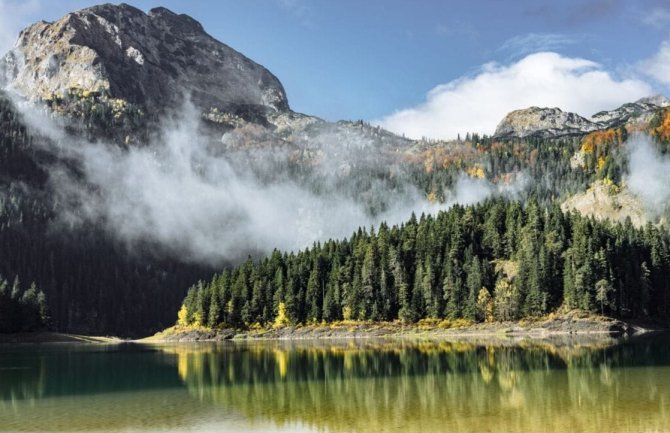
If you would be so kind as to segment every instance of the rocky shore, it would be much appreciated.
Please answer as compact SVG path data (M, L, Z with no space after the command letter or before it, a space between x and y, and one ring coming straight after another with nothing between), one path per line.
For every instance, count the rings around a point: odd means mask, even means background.
M465 326L444 327L441 323L423 323L406 325L396 322L387 323L341 322L340 323L241 330L231 329L184 328L173 327L141 341L154 342L182 342L238 340L289 340L322 339L401 338L424 338L429 339L452 338L479 338L486 337L513 338L517 337L542 339L554 336L587 335L620 336L644 333L662 328L656 326L635 324L611 318L591 315L579 312L572 312L561 315L551 315L541 319L510 322L500 322L469 324Z

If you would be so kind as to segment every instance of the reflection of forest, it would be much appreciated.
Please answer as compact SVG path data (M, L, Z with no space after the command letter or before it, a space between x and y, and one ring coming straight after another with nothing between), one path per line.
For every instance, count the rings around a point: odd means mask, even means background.
M46 376L44 357L34 357L18 362L10 357L0 355L0 409L3 405L3 402L39 398L44 394L45 380Z
M23 431L182 431L201 425L224 427L236 423L230 431L247 431L250 424L267 427L268 422L289 431L301 426L324 432L430 431L549 432L629 432L670 431L670 339L655 337L612 346L612 342L560 344L498 341L468 342L426 342L411 344L400 341L247 343L88 347L69 346L56 350L0 350L0 430Z
M300 345L288 347L280 343L201 347L197 352L190 346L165 348L177 355L178 372L193 396L260 421L270 419L279 425L302 423L318 430L351 431L517 431L656 431L670 428L670 357L668 345L642 341L638 343L586 350L586 346L558 347L531 344L525 347L481 346L464 343L378 344Z

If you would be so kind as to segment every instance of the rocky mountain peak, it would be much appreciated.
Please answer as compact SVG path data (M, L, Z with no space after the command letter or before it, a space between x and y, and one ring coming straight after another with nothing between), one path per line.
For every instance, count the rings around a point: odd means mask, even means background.
M0 81L29 99L48 99L75 89L91 92L105 91L111 96L153 111L180 104L186 96L204 113L214 108L233 112L256 111L287 111L289 107L283 86L271 72L206 33L200 23L187 15L177 14L163 7L155 8L147 13L127 4L102 4L71 13L54 22L38 22L22 31L15 48L0 61Z
M563 135L579 134L585 132L589 132L599 128L588 120L574 113L565 112L558 108L542 108L533 106L529 108L517 110L510 112L498 125L495 132L496 137L504 138L517 137L521 138L535 136L545 138L554 136L558 134Z
M660 109L670 106L670 100L662 95L652 95L633 102L624 104L614 110L597 112L589 120L575 113L565 112L558 108L547 108L531 107L510 112L497 126L494 136L500 138L523 138L528 137L551 138L574 135L581 135L600 130L621 126L631 122L648 122Z

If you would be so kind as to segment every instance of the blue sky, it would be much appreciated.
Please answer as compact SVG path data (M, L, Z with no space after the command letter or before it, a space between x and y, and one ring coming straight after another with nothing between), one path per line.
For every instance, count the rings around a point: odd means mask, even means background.
M528 103L539 105L561 104L586 116L593 114L587 110L614 108L619 103L649 92L667 92L670 81L670 45L663 42L670 37L670 1L636 1L614 0L559 1L523 0L516 1L342 0L223 0L217 1L131 0L127 2L146 11L158 4L198 19L210 34L270 69L284 83L292 109L330 119L367 119L407 135L450 136L467 128L491 132L495 116ZM67 12L97 3L89 0L0 0L0 36L6 38L34 20L56 20ZM494 112L480 113L472 103L463 103L465 98L477 98L477 104L495 104ZM541 77L533 91L523 92L539 73ZM512 94L490 90L494 85L516 90ZM481 125L458 116L482 117ZM562 93L580 93L573 102ZM538 51L555 55L537 56Z

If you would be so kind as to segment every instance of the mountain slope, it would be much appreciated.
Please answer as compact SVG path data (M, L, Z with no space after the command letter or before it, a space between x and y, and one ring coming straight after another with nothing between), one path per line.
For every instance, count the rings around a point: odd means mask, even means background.
M641 227L650 220L645 214L642 201L625 188L619 188L613 185L608 185L601 181L595 181L586 191L574 195L566 200L561 206L564 211L570 211L575 210L586 216L592 216L600 220L609 220L615 222L625 222L629 217L634 227Z

